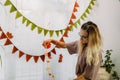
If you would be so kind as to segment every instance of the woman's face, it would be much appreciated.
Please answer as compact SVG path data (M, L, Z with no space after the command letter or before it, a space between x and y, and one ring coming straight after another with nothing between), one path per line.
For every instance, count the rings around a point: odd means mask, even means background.
M85 30L81 29L80 32L80 40L81 40L83 44L87 44L88 42L88 34Z

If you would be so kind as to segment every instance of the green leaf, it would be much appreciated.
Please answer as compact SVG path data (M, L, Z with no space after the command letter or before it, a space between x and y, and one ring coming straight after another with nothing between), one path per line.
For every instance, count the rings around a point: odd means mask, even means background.
M22 16L22 14L21 13L17 11L15 19L16 17L16 19Z
M4 5L6 6L11 5L11 4L10 0L6 0L6 1Z
M12 5L10 11L10 13L17 11L17 9L15 8L16 7Z

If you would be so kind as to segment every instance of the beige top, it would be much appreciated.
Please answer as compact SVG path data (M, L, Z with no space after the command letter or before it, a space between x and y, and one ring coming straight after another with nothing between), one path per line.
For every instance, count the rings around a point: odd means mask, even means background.
M100 67L100 65L102 61L102 55L100 52L99 55L100 59L99 57L100 61L100 63L99 64L95 66L96 65L92 65L86 64L86 57L83 55L79 53L79 54L76 66L76 75L78 76L83 75L86 79L87 80L99 80L99 76L97 75L98 73L98 71ZM67 47L69 53L72 54L76 54L78 51L78 42L80 41L74 41L76 42L66 43L66 47Z

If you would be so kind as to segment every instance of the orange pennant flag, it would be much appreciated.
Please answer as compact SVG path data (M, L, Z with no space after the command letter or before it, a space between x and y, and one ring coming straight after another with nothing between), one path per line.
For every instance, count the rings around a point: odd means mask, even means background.
M0 40L1 39L7 38L5 34L2 32L0 36Z
M78 10L77 11L76 7L74 7L73 12L77 12Z
M26 55L26 61L28 62L32 56L27 54Z
M76 16L72 13L71 19L76 19Z
M69 25L72 25L73 23L74 22L70 19Z
M51 59L52 57L50 51L48 54L48 58Z
M12 50L13 55L18 49L14 46Z
M40 57L43 62L44 62L45 58L45 55L41 55Z
M39 58L39 56L34 56L34 60L36 64Z
M24 54L22 51L19 51L19 58L21 58Z
M8 39L7 39L4 45L9 45L13 43Z
M65 37L68 37L68 32L66 30L63 36Z
M55 48L50 51L53 52L55 55L56 53L56 52Z
M60 40L60 41L65 42L63 38L63 36Z
M71 30L69 26L65 29L68 30L70 31Z
M79 7L79 5L76 1L75 3L75 7Z

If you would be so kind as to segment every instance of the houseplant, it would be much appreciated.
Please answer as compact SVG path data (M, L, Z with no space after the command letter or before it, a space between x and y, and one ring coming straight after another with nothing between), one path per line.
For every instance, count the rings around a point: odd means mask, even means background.
M105 68L106 72L109 72L107 73L111 74L112 78L115 80L120 80L120 77L119 77L117 72L114 70L112 69L116 66L115 65L111 59L111 56L112 50L106 50L106 54L104 58L106 59L103 61L103 63L102 67Z

